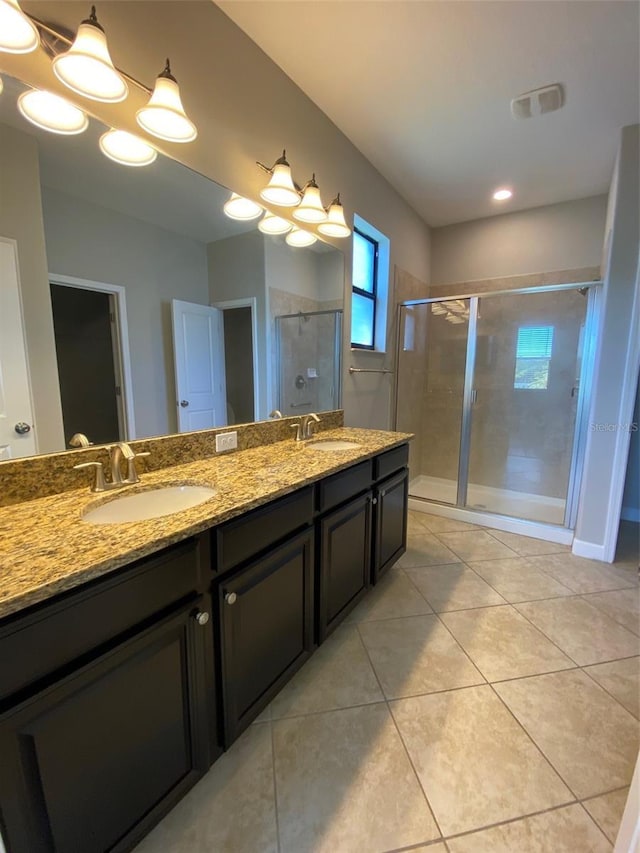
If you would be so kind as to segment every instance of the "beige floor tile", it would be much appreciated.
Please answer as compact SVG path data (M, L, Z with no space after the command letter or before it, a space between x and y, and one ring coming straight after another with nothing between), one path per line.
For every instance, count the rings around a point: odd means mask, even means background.
M407 575L413 582L434 610L436 612L450 611L491 605L504 604L505 600L481 578L474 572L461 563L442 566L422 567L405 570Z
M633 588L585 595L585 600L602 610L613 619L636 634L640 634L640 589Z
M349 615L345 620L347 624L365 621L425 614L434 612L404 572L396 569L391 569L377 585Z
M484 679L437 617L428 615L378 622L361 623L360 628L361 635L385 694L387 698L398 698L484 683Z
M491 529L490 534L501 542L509 547L520 556L530 556L545 555L557 553L566 553L570 552L570 546L560 544L508 532Z
M494 827L448 841L450 853L606 853L611 850L611 846L598 828L580 805L574 804L542 814Z
M639 727L637 721L610 696L583 672L576 670L506 682L494 686L496 690L566 782L579 798L589 797L629 784L637 756Z
M625 788L584 801L583 805L610 841L615 843L629 792L629 787Z
M504 606L462 611L441 614L441 618L481 672L490 681L494 681L554 671L575 666L573 662L557 648L510 606Z
M386 704L379 704L278 721L273 724L278 817L282 853L360 853L364 851L384 851L426 842L440 835ZM261 849L254 844L248 850Z
M516 608L579 665L587 665L637 655L640 650L640 641L638 637L611 619L604 613L580 597L571 597L517 604Z
M462 532L483 529L478 525L430 514L424 514L424 520L425 527L433 533L452 532Z
M627 570L596 561L574 556L569 553L530 557L532 567L549 574L557 580L577 593L590 593L637 586L637 576Z
M340 626L275 698L271 704L272 719L348 707L382 701L383 696L356 626Z
M585 670L591 677L616 699L631 713L640 720L640 657L635 657L588 667Z
M424 513L409 510L407 525L409 535L418 534L424 534L430 532L425 522L426 516Z
M515 557L515 552L494 538L488 533L482 530L476 531L438 534L439 539L464 562L479 560L488 560Z
M207 853L215 850L231 853L245 853L249 850L272 851L278 851L277 843L271 733L269 724L250 727L231 748L214 765L205 776L186 796L135 849L136 853Z
M390 706L434 813L445 836L475 829L564 803L572 799L570 792L488 685L394 701Z
M395 565L401 568L429 565L436 565L459 562L459 558L448 548L444 545L432 534L426 532L408 536L407 549Z
M488 582L509 602L518 602L562 596L573 595L573 592L550 576L531 567L528 560L521 557L511 559L489 560L469 563L469 566Z

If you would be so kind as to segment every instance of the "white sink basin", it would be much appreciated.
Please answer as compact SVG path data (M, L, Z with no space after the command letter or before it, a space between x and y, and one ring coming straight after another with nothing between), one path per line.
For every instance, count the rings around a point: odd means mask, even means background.
M108 502L84 512L81 520L96 524L109 524L141 521L169 515L199 505L215 496L216 490L205 486L191 485L177 485L158 488L132 494L124 494Z
M328 440L320 440L308 443L306 447L313 450L324 451L336 451L353 450L361 446L356 442L345 440Z

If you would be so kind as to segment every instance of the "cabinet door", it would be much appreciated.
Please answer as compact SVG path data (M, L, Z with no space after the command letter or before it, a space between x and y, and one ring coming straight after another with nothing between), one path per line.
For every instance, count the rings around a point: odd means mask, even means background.
M375 504L373 578L373 584L392 566L406 550L407 524L408 480L408 471L404 471L384 481L376 487L374 500Z
M195 617L208 611L202 599L132 638L5 715L0 719L0 797L4 829L10 853L99 853L129 850L207 769L211 704L206 682L206 663L211 657L211 622L201 626Z
M225 742L227 746L247 727L291 676L310 655L313 649L313 532L308 530L221 582L218 588L222 664L221 668L225 726Z
M319 567L319 640L323 641L364 595L369 584L371 569L371 492L350 502L340 509L331 513L320 520Z

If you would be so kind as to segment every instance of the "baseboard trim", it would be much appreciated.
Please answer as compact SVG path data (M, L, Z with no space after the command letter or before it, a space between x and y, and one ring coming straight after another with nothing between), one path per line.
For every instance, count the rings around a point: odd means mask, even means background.
M604 562L608 562L606 559L606 552L605 545L593 543L578 539L574 539L573 543L572 552L574 555L590 559L597 560Z
M640 522L640 508L632 507L623 507L621 513L621 519L623 520L635 522Z

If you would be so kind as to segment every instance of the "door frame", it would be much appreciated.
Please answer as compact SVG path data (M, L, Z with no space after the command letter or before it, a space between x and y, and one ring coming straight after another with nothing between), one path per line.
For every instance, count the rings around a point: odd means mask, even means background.
M254 420L258 420L259 402L258 359L258 330L257 307L257 301L256 297L245 297L232 300L227 300L212 302L210 306L216 308L224 312L230 309L249 307L251 312L252 344L253 393Z
M136 438L133 388L126 303L126 289L122 286L49 272L49 283L79 289L105 293L113 297L115 338L114 343L114 366L116 374L116 379L119 383L122 391L120 408L122 415L125 440L130 441Z

